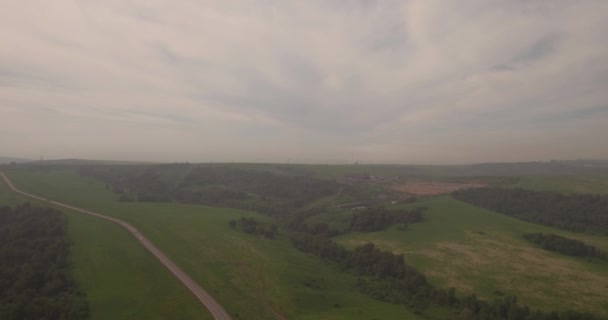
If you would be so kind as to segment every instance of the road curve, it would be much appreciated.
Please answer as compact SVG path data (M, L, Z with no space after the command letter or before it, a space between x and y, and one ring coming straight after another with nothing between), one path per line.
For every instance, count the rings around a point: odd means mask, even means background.
M180 280L183 285L200 301L216 320L231 320L231 318L221 305L208 293L203 289L163 253L136 228L127 222L111 217L48 199L22 191L16 188L10 180L4 173L0 172L0 175L8 187L13 191L31 198L43 201L55 205L110 221L119 225L125 228L149 251L176 277Z

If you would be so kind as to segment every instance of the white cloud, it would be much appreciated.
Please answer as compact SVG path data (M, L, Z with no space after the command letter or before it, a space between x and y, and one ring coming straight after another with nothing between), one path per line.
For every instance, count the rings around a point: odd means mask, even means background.
M608 135L608 90L608 47L603 39L608 26L608 2L599 0L571 1L549 1L473 0L453 2L426 0L350 2L316 1L132 1L6 1L0 11L0 94L0 143L7 155L34 157L43 144L57 156L167 160L239 160L282 161L286 152L303 161L349 161L352 152L361 152L372 162L447 161L481 161L511 157L522 136L546 144L552 158L607 157L596 136ZM528 148L516 155L523 160L550 156L538 148ZM562 139L565 126L570 134L594 143L578 144ZM17 142L8 136L31 137ZM72 151L62 151L68 140Z

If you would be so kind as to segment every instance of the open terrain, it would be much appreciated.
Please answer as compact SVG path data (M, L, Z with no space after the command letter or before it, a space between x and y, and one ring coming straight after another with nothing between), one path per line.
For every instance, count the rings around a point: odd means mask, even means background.
M57 207L68 219L68 234L72 243L71 250L72 263L77 280L85 291L91 308L91 320L122 319L126 320L135 318L156 319L212 319L188 291L184 288L125 230L113 223ZM30 202L39 206L48 206L46 202L34 200L10 191L4 183L0 183L0 204L13 206L26 202Z
M426 212L427 221L410 225L404 232L394 226L384 231L368 233L349 233L335 239L340 243L349 247L371 242L382 248L404 254L406 261L425 273L437 286L454 287L461 293L475 293L488 300L506 294L516 294L520 302L544 310L563 310L567 309L588 310L608 316L608 264L601 261L569 257L543 250L525 241L522 237L526 232L541 232L559 234L591 244L603 250L608 250L608 238L583 234L567 232L524 222L454 200L448 195L409 205L410 207L423 206L429 208Z
M398 184L391 187L392 189L409 194L416 195L434 195L445 194L464 189L473 188L485 187L488 184L473 181L463 182L454 182L432 181L409 181L404 183Z
M400 181L406 192L426 196L425 200L412 203L396 203L390 198L377 197L388 184L378 185L355 181L340 186L328 180L329 192L296 209L285 206L274 211L274 217L280 217L293 210L306 214L307 225L326 224L331 229L346 233L333 239L349 249L370 242L381 248L404 254L406 262L425 274L437 288L455 287L459 295L473 293L489 301L509 295L517 295L520 303L546 311L574 309L608 316L608 263L593 259L570 257L546 251L522 238L525 233L534 232L553 233L582 241L608 252L608 237L574 233L528 223L458 201L445 194L463 188L479 187L483 185L520 186L531 189L555 186L565 193L601 188L601 177L575 176L547 176L489 177L438 177L430 179L419 178ZM450 311L434 307L415 315L404 306L380 302L362 293L356 288L357 276L342 271L331 263L299 251L290 243L286 230L279 227L276 239L272 240L231 228L227 222L243 217L252 218L266 225L281 225L281 221L252 211L179 203L177 198L163 202L145 202L119 201L123 196L138 197L159 181L171 192L182 189L192 167L188 165L170 165L159 168L147 166L131 175L132 179L146 178L139 188L118 175L106 185L62 167L33 167L29 169L12 169L7 172L16 185L26 191L122 219L137 227L174 261L217 299L235 319L445 319ZM353 215L360 211L339 204L357 201L357 192L368 199L365 205L385 205L390 209L411 209L427 206L422 222L392 225L383 231L363 233L349 231ZM283 181L299 183L298 177L307 176L319 166L302 166L233 164L224 166L259 172L235 171L247 178L248 188L253 188L255 179L263 178L262 187ZM224 190L217 187L188 184L192 190L202 192ZM198 173L228 176L235 173L222 169L204 170ZM254 193L246 193L254 202L275 203L273 199L260 196ZM288 180L262 175L259 171L276 173ZM218 202L230 206L247 202ZM127 188L117 189L124 180ZM203 164L202 168L217 167ZM238 183L229 186L238 189Z
M8 175L20 189L120 218L136 226L173 260L209 291L230 313L235 319L278 319L280 315L292 319L419 319L403 306L379 302L357 291L354 287L356 278L327 265L315 258L295 250L285 237L279 236L277 240L270 240L243 233L228 226L228 221L245 216L271 222L271 218L249 211L170 203L121 203L104 185L92 180L82 178L68 171L35 172L27 171L9 171ZM78 243L80 234L74 234L74 242ZM193 319L199 317L185 316L178 319ZM123 239L138 246L133 239ZM106 256L99 256L100 263ZM181 304L172 304L177 309ZM152 260L150 264L159 264Z
M504 186L509 187L520 188L538 191L549 191L569 194L574 193L603 194L608 194L608 175L573 175L551 176L543 176L531 175L533 176L518 177L514 183L507 184Z
M122 220L85 209L73 206L47 198L40 197L23 191L15 187L8 177L4 173L0 172L0 176L8 187L14 192L32 199L42 201L48 204L59 207L108 221L112 222L130 232L133 237L145 248L183 284L185 288L190 291L216 320L230 320L230 317L220 304L207 292L202 288L162 252L140 231L132 225Z

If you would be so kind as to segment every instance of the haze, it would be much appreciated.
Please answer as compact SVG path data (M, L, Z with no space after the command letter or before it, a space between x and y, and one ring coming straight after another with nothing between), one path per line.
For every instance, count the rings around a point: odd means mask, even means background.
M605 139L608 135L608 41L608 1L484 1L176 1L8 1L0 5L0 145L2 155L29 158L78 158L165 161L219 161L411 163L451 163L592 158L608 158Z

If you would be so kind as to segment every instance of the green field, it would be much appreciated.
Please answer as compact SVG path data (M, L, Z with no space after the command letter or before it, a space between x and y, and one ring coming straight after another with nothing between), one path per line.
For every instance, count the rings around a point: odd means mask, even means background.
M75 276L88 297L93 320L116 319L128 320L133 319L213 319L191 294L178 283L174 278L157 260L135 241L129 233L121 227L96 218L58 208L68 219L68 233L72 242L71 255ZM46 206L47 204L11 192L4 184L0 182L0 205L15 205L28 201L40 206Z
M512 184L507 185L507 187L514 187L539 191L550 191L562 193L578 193L601 194L608 194L608 176L604 176L600 175L596 176L570 175L564 175L562 176L531 176L519 177L517 182Z
M270 218L255 213L240 210L168 203L121 203L116 201L116 197L101 184L66 171L37 172L29 171L11 171L6 173L20 189L123 219L135 225L161 249L205 288L237 319L276 319L276 312L290 319L420 319L404 307L376 301L354 289L355 276L345 274L315 258L295 250L283 235L276 240L269 240L246 234L230 228L227 223L231 219L247 216L271 223ZM94 315L99 319L120 319L112 314L130 313L131 318L162 319L202 319L200 314L186 314L193 300L188 296L180 300L175 294L169 297L171 290L162 288L163 276L168 277L167 286L179 287L151 256L146 254L128 234L110 224L77 214L67 214L70 218L70 234L75 244L73 251L74 267L90 298ZM133 285L134 293L123 287L130 274L132 281L145 280L148 284ZM113 257L105 253L104 246L113 246L117 251L124 247L124 251ZM139 294L139 309L128 304ZM142 306L149 306L151 315L140 313ZM178 310L185 313L178 316L163 316ZM163 299L144 295L156 291ZM128 273L121 269L128 265Z
M268 240L231 229L226 222L245 216L267 223L275 223L270 217L242 210L172 203L123 203L103 185L69 171L39 171L14 170L7 173L19 188L33 193L123 219L140 228L153 242L222 303L235 319L276 319L282 316L291 319L421 319L402 306L378 302L354 289L355 278L313 257L295 250L280 230L278 240ZM366 233L349 233L334 239L348 248L371 242L382 248L404 254L406 261L424 273L438 287L455 287L461 293L474 293L489 300L504 294L516 294L520 302L544 310L578 309L608 316L608 263L565 256L540 249L524 240L521 235L530 232L553 233L580 240L608 251L608 238L559 230L528 223L460 202L446 195L407 205L399 204L392 207L427 206L426 222L411 225L403 232L394 226L382 232ZM70 220L70 234L74 242L74 263L77 273L90 297L94 315L98 318L129 318L127 314L139 316L144 308L159 319L174 318L170 312L181 312L179 319L199 318L200 308L169 274L125 232L110 224L74 213L67 213ZM598 190L599 179L580 177L540 177L530 176L517 179L518 186L542 189L548 186L567 192L574 190ZM350 215L349 211L336 209L310 218L308 222L325 222L335 227L347 225ZM431 309L424 313L425 318L446 318L445 311ZM131 280L131 289L122 289L121 284ZM4 197L3 202L15 202L16 196ZM106 250L124 250L112 255L104 254ZM127 260L129 271L123 270ZM153 296L157 289L162 296Z
M538 309L549 310L575 309L592 311L598 314L608 315L608 263L569 257L539 249L522 239L523 234L529 232L553 233L581 240L608 251L608 238L567 232L528 223L460 202L446 195L411 205L428 207L426 222L410 225L406 231L400 231L394 226L382 232L364 233L349 233L335 239L349 248L371 241L381 248L404 254L406 261L425 273L433 283L441 287L455 287L461 293L474 293L489 300L501 294L514 294L519 297L519 301Z

